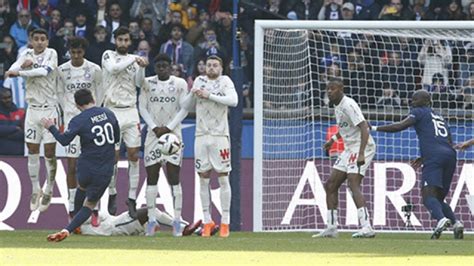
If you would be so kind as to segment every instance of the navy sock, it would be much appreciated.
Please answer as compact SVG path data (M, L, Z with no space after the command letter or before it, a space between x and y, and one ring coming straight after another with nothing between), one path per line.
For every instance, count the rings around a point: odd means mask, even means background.
M428 196L422 200L425 206L430 212L432 216L432 217L438 221L445 217L443 213L441 202L436 198L432 196Z
M73 214L76 215L84 204L84 201L86 197L86 191L82 190L78 188L76 191L74 202L74 209Z
M444 202L445 201L441 202L442 207L442 211L445 217L449 218L453 225L456 221L456 218L454 213L450 206L446 203Z
M92 211L90 208L83 206L76 214L71 222L65 229L69 231L70 233L72 232L77 228L81 226L91 215Z

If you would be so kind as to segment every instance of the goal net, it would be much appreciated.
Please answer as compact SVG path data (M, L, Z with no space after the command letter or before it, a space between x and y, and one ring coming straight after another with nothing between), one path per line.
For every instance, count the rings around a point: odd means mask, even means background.
M358 102L367 120L373 125L381 125L399 121L407 116L411 97L414 91L422 88L432 92L433 108L447 120L455 143L473 138L474 72L474 24L447 22L394 22L258 21L256 25L255 70L255 131L254 164L254 231L302 230L319 230L325 228L327 207L324 184L329 177L335 159L343 149L343 143L336 143L328 153L322 147L326 140L337 131L333 107L328 102L325 86L331 77L341 77L344 83L346 94ZM387 133L371 132L377 146L376 155L363 180L362 187L374 229L386 231L432 231L436 224L422 204L420 189L420 169L414 170L408 162L420 155L415 131L411 128L399 133ZM469 206L469 198L474 197L474 153L472 149L458 153L458 164L449 194L446 199L465 226L467 232L474 230L474 206ZM347 186L343 184L339 192L339 228L343 230L359 229L356 208Z

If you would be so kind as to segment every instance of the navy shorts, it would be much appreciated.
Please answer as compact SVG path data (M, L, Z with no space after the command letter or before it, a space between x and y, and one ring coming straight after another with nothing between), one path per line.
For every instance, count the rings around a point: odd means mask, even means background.
M449 191L450 187L454 173L456 169L456 163L457 161L455 152L454 154L449 153L443 156L437 154L437 158L430 159L425 161L423 165L422 174L422 180L421 187L434 186L438 187L442 189L445 196Z
M84 188L86 192L86 196L88 201L95 202L99 201L102 196L109 185L111 180L111 176L93 176L92 174L82 173L77 172L77 177L80 187Z

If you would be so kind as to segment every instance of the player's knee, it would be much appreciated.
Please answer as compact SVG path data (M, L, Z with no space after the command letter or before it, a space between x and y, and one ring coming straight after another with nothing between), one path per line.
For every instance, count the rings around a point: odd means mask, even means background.
M352 192L359 191L360 188L360 184L359 180L353 179L348 178L347 185L348 183L348 186Z
M157 185L158 179L158 177L157 176L153 177L154 176L150 176L148 177L147 178L147 185L153 185L151 186Z
M27 143L28 153L31 154L38 154L40 149L40 146L37 144L33 144Z

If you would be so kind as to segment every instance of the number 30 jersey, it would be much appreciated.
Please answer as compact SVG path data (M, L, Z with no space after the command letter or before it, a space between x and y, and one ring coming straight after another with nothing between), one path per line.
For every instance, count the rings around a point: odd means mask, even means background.
M455 152L451 145L451 135L448 127L442 116L434 113L430 107L416 107L411 109L409 116L410 117L415 120L414 127L418 136L421 153L421 157L430 156L447 152Z

